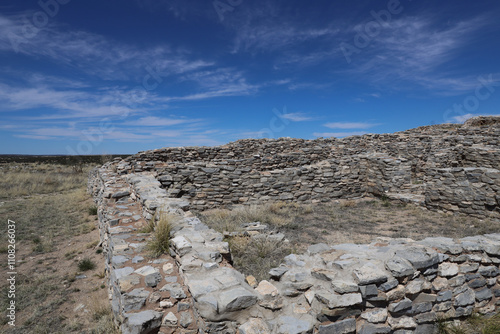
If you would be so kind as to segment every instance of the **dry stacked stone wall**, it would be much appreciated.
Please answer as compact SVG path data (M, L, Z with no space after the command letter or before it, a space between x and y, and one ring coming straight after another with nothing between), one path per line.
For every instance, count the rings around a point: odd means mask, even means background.
M428 126L392 134L375 134L337 139L333 138L310 140L284 138L278 139L240 140L223 146L167 148L142 152L114 164L118 174L123 174L147 171L152 171L167 192L169 197L189 200L193 208L198 210L235 204L269 201L289 201L308 202L327 201L337 198L352 198L368 195L384 196L417 203L430 209L464 213L480 217L500 218L500 206L498 195L500 184L500 117L483 117L470 120L463 125L442 125Z
M281 266L270 270L270 279L250 284L230 264L230 250L222 235L203 224L190 211L233 204L275 200L310 202L375 195L413 202L433 209L499 219L499 153L500 123L497 117L469 120L464 126L446 125L425 127L394 134L360 136L342 139L320 139L312 141L292 139L266 140L244 140L218 147L170 148L139 153L124 160L116 160L92 171L89 180L89 191L97 202L102 246L105 251L110 297L115 318L124 334L166 333L400 333L431 333L438 318L459 319L475 311L486 314L495 313L500 302L500 233L458 239L430 238L422 240L380 238L368 245L311 245L305 254L292 254L284 258ZM148 258L147 243L154 236L143 228L165 214L176 217L172 233L170 252L157 258Z

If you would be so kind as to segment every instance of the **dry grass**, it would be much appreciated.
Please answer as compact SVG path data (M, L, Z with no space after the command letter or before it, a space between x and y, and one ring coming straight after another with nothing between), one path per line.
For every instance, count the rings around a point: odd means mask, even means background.
M438 330L438 334L496 334L500 333L500 313L490 317L477 314L473 314L473 315L460 322L449 322L445 320L440 320L437 322Z
M210 226L216 230L220 231L233 232L242 230L241 224L251 222L259 222L273 226L275 228L279 228L293 223L295 217L312 213L312 205L299 205L295 203L276 202L263 205L241 206L237 207L232 210L224 209L215 209L206 211L201 214L202 219Z
M298 253L304 252L309 245L322 242L329 244L354 243L370 243L378 237L407 238L418 240L432 236L443 236L455 238L474 235L497 232L500 223L487 219L482 220L460 215L455 216L429 211L419 207L391 201L387 198L357 200L344 200L315 204L303 204L279 202L257 206L239 206L232 209L215 209L202 212L198 214L207 225L221 232L243 231L242 224L258 221L269 225L270 229L284 233L292 246L293 250L287 245L275 245L276 251L268 250L265 260L258 254L269 245L263 245L253 239L229 238L235 267L246 274L263 277L262 272L269 267L265 262L274 265L280 256L278 263L286 253L292 251Z
M86 191L87 174L78 170L73 171L71 166L40 164L23 164L20 168L13 168L14 163L0 164L0 187L4 190L0 204L0 220L5 221L9 219L16 221L16 257L19 261L17 266L16 297L16 328L11 328L5 324L6 317L1 318L0 331L14 334L77 333L115 334L110 311L95 312L73 311L81 300L96 293L102 293L100 299L107 304L107 295L105 290L100 288L104 278L91 275L85 279L75 279L79 261L88 258L98 265L98 272L102 272L104 262L101 255L97 255L88 240L97 240L96 221L93 210L88 210L94 205ZM3 310L7 302L6 286L3 277L0 283L0 306ZM6 245L5 223L0 229L0 244ZM88 170L90 165L82 169Z
M238 270L245 273L253 275L258 281L268 279L269 275L268 273L270 269L278 266L286 255L292 254L292 249L289 244L278 243L261 238L236 237L228 239L233 259L233 266Z
M170 235L173 225L178 218L168 215L162 215L154 228L152 239L148 242L147 247L152 257L158 257L164 254L169 252L170 240Z
M44 194L65 191L80 187L82 183L86 178L89 170L89 166L71 166L43 164L16 164L13 163L4 165L0 171L0 187L2 190L0 197L6 199L37 194Z

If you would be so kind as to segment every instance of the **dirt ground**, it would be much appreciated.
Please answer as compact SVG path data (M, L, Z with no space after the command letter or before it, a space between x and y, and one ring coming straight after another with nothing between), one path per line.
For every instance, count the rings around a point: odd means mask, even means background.
M230 209L215 209L197 213L201 220L213 228L228 236L226 239L230 244L235 268L260 280L267 279L269 269L280 264L284 256L293 253L299 254L305 252L309 245L317 243L336 244L349 243L364 244L373 242L379 237L422 239L433 236L441 236L457 238L488 233L500 232L500 222L487 219L480 219L459 215L452 215L430 211L416 205L376 198L364 198L356 200L338 200L324 203L306 204L286 203L282 202L262 205L234 207ZM283 233L289 242L274 243L247 237L230 237L230 232L242 232L242 223L260 222L269 226L267 233Z
M39 168L28 168L29 172L22 172L3 169L0 174L3 193L0 200L0 215L1 227L0 252L5 265L7 264L7 247L6 232L8 219L16 221L16 290L15 294L16 310L15 327L10 326L4 310L0 322L0 333L16 334L91 333L114 334L104 274L104 257L98 247L99 237L94 203L85 191L87 174L83 171L60 173L62 167L54 168L44 165ZM62 183L57 186L68 190L41 194L33 193L27 189L28 195L20 195L19 186L8 187L12 180L22 177L37 182L49 182L46 186L38 184L34 189L48 189L56 181ZM9 301L6 284L7 274L6 266L2 266L0 282L0 305L5 311ZM96 267L84 271L79 268L79 262L85 259ZM47 177L40 181L40 173L44 173Z

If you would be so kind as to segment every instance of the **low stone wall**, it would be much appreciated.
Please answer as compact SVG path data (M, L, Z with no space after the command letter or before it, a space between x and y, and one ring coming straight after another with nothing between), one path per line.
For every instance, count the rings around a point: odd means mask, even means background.
M142 334L157 333L161 326L166 326L164 333L198 333L197 317L193 308L191 295L184 285L182 276L174 258L167 254L151 260L147 255L147 241L152 238L150 233L141 233L141 229L147 226L147 220L152 218L157 205L161 204L165 211L179 215L184 213L179 207L183 203L173 199L163 202L166 197L165 191L159 187L159 183L152 178L141 178L137 179L120 176L104 166L91 172L89 179L88 190L93 196L98 208L99 227L101 242L104 251L109 294L115 321L123 334Z
M182 197L192 201L192 207L199 210L233 204L283 200L304 202L309 201L325 201L341 197L359 197L365 192L363 185L359 180L359 158L354 158L351 163L343 162L341 169L337 161L325 160L320 164L269 171L260 171L230 162L224 164L169 165L158 169L158 178L171 197Z
M498 179L487 177L469 179L474 172L462 175L445 170L459 168L463 170L489 168L488 175L497 175L500 162L500 117L489 117L471 121L464 125L442 125L423 127L393 134L375 134L337 139L333 138L310 140L284 138L278 139L242 140L221 146L205 147L167 148L143 152L113 164L119 174L138 173L145 171L152 171L166 190L169 197L189 199L193 208L199 210L234 204L279 201L315 202L341 198L353 198L367 194L392 198L419 204L433 210L456 212L497 219L500 215L500 205L498 201Z
M329 245L321 244L311 245L306 254L292 254L284 258L282 265L270 271L270 279L259 282L249 282L229 264L230 251L221 234L210 229L191 214L189 201L171 198L152 172L131 173L120 175L114 171L114 165L110 163L92 172L89 179L89 191L94 197L98 206L99 224L102 245L105 253L110 297L115 318L124 334L164 333L239 333L243 334L340 333L431 333L437 318L457 319L469 315L474 311L486 314L495 312L500 301L500 233L454 240L447 238L430 238L422 240L380 238L368 245ZM156 212L178 216L172 232L171 252L155 259L147 257L146 243L153 235L140 232L149 219L154 219Z

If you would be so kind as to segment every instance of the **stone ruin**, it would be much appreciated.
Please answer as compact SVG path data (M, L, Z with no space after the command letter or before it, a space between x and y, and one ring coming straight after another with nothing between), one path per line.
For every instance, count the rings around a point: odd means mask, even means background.
M100 236L105 255L110 299L116 322L124 334L169 333L239 333L244 334L293 333L433 333L437 318L459 319L476 312L487 314L495 313L500 302L500 233L456 239L437 237L422 240L378 238L370 244L311 245L305 254L287 255L280 266L271 270L269 280L251 282L232 267L230 249L222 234L211 229L194 216L191 210L275 201L307 203L327 202L334 199L376 196L413 203L429 209L490 219L500 222L500 117L482 117L469 120L463 125L446 124L422 127L392 134L371 134L340 139L333 138L310 140L283 138L279 139L241 140L223 146L168 148L142 152L122 160L118 159L93 170L89 178L89 190L98 206ZM145 247L152 233L140 233L143 227L160 215L168 214L178 217L171 234L171 252L156 258L149 258Z

